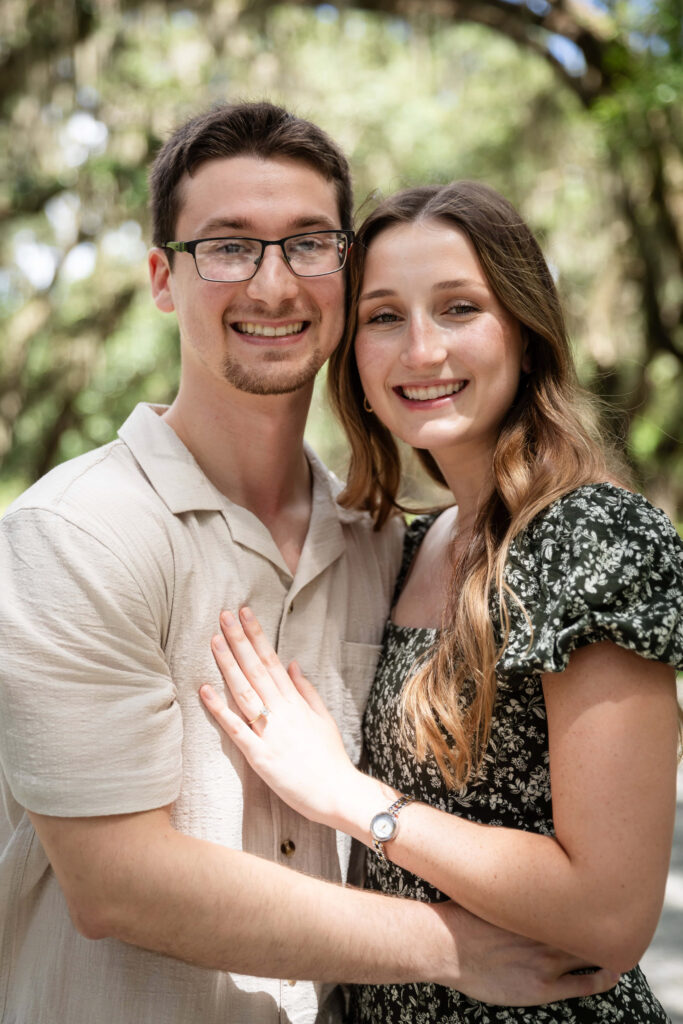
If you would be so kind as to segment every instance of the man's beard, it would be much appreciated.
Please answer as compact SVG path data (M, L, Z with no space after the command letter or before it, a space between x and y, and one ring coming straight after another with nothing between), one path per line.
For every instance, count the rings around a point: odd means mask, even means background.
M324 362L324 357L317 347L311 353L305 365L289 368L286 362L289 353L275 349L264 353L264 362L271 365L271 372L265 372L266 366L256 369L246 368L228 354L224 359L222 370L224 379L236 388L247 393L259 395L274 395L291 393L298 390L313 381Z

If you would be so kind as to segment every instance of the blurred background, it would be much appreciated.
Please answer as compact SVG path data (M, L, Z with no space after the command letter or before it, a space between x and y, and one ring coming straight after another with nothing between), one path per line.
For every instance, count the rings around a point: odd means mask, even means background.
M191 0L181 3L112 0L3 0L0 16L0 221L2 225L0 284L0 508L52 465L111 438L136 401L170 401L179 375L175 320L156 311L148 296L145 256L147 244L146 173L150 158L177 123L214 102L237 98L270 98L321 124L342 144L351 159L360 214L376 197L408 184L471 177L491 183L518 205L544 245L566 303L582 379L607 402L613 426L625 440L642 490L680 524L683 519L682 387L683 141L681 0L419 0L377 0L332 4ZM310 437L335 470L344 471L343 443L318 390Z
M274 100L319 123L341 143L352 162L360 217L379 196L410 184L476 177L498 188L519 207L541 240L564 298L583 382L604 399L611 423L627 447L639 486L681 526L683 522L682 378L683 232L683 12L680 0L379 0L330 4L194 0L177 3L116 0L3 0L0 12L0 510L52 465L111 439L137 401L170 402L179 376L176 321L159 313L149 299L145 256L148 243L145 176L152 156L178 123L215 102L238 98ZM674 853L663 921L644 967L676 1023L683 1024L683 785ZM331 466L343 475L346 449L326 408L321 380L315 399L309 437Z

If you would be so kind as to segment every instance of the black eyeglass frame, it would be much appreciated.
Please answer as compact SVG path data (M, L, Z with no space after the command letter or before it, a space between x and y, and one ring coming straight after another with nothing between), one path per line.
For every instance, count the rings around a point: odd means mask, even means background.
M251 279L256 275L263 259L265 248L270 245L278 245L281 249L284 260L290 271L297 277L308 278L327 276L339 272L345 267L349 252L355 237L355 232L350 229L329 229L325 230L301 232L275 240L267 240L246 236L219 236L197 239L189 241L174 241L163 243L161 247L176 252L184 252L192 254L198 276L202 279L212 283L240 283ZM219 280L205 277L200 273L196 257L196 248L201 242L216 241L234 241L243 241L258 242L261 246L261 253L255 262L254 271L249 277L232 280ZM346 244L342 261L339 267L321 274L300 274L292 266L284 245L292 239L330 234L345 236Z

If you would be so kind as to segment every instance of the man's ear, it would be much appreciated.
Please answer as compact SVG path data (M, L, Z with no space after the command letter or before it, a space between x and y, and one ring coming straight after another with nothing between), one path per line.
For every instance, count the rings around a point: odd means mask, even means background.
M153 247L148 254L148 264L152 296L157 308L164 312L173 312L175 308L172 295L171 282L171 271L166 251L159 247Z

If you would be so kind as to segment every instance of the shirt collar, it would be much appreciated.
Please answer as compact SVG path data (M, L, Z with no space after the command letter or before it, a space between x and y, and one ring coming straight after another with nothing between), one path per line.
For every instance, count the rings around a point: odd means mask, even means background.
M133 411L117 433L127 446L161 499L174 514L196 511L218 511L224 514L235 541L263 550L265 528L251 512L233 503L211 483L175 432L161 416L167 407L140 403ZM343 526L367 517L365 513L344 509L336 503L336 497L344 485L324 465L306 443L305 449L313 477L313 489L311 521L305 546L297 575L314 573L338 557L344 550ZM284 562L271 539L273 550L268 556L287 571Z
M203 510L222 510L227 500L207 478L190 452L181 441L175 432L161 417L168 407L141 403L133 411L118 431L118 435L129 449L149 480L154 490L174 514Z

